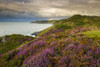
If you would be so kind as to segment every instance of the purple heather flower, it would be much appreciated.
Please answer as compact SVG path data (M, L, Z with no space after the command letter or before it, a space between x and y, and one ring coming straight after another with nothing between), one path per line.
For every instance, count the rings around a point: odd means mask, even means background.
M43 49L43 54L47 54L54 55L54 48L48 48L44 50Z
M54 41L53 40L50 44L50 45L54 45L58 43Z
M71 57L67 56L60 59L65 62L70 60L70 58Z
M41 52L40 53L40 54L33 56L31 56L24 60L26 61L23 62L23 66L25 63L27 66L28 67L48 67L48 64L50 64L50 61L48 55L53 56L54 54L54 49L55 47L51 48L48 48L44 50Z
M94 58L91 56L85 58L89 60L92 59Z
M69 34L72 35L76 33L73 31Z
M47 54L41 53L35 56L32 56L31 58L28 59L29 59L24 61L23 66L25 64L27 65L27 67L48 67L48 64L50 64L50 61L49 58ZM23 67L24 67L24 66Z
M43 46L47 44L47 43L41 40L38 42L40 46Z
M36 51L37 50L35 50L30 47L29 52L31 55Z
M76 47L79 49L81 49L85 47L83 46L85 45L81 44Z
M41 40L39 41L33 42L33 44L31 44L31 47L38 45L40 46L38 47L45 46L47 43Z
M69 42L71 39L72 38L69 38L65 39L65 42Z
M78 26L77 29L81 29L82 27L83 26Z
M75 48L77 47L73 44L70 44L66 47L69 49Z
M99 55L100 53L100 47L98 47L95 52L95 54Z
M97 60L97 65L100 66L100 59Z
M64 31L64 30L59 28L59 29L54 30L53 33L60 32Z
M28 41L32 40L30 39L32 38L28 38Z
M23 64L26 64L29 60L33 58L33 56L29 56L24 60Z
M0 54L0 58L4 56L4 54L2 54L1 56Z
M82 28L79 30L83 32L89 30L91 29L85 28Z
M18 56L23 55L21 56L26 55L24 54L28 51L25 49L23 50L16 55Z
M28 38L24 37L24 41L25 40Z

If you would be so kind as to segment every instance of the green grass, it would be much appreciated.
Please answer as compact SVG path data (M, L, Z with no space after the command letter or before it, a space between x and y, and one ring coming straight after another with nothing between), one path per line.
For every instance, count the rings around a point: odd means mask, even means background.
M93 30L89 31L82 33L85 34L87 37L92 38L100 38L100 30Z
M55 26L55 28L66 29L70 29L71 27L71 26L61 23L59 23L59 24Z
M14 35L12 36L5 36L10 40L7 40L6 44L4 44L0 43L0 47L1 51L0 53L4 53L9 51L13 49L21 46L23 47L20 47L23 49L21 50L19 49L14 51L14 52L11 52L11 54L5 54L5 56L0 57L0 66L5 67L9 67L7 66L14 67L20 67L24 65L25 66L30 65L28 66L33 65L34 67L34 62L36 62L36 65L42 66L43 65L45 65L44 60L45 62L44 57L49 58L50 62L45 63L47 64L52 63L50 64L51 66L49 67L59 67L70 65L72 65L68 67L84 67L88 66L90 67L94 65L94 61L96 61L100 58L99 51L98 51L100 47L100 17L96 17L84 16L76 15L68 19L65 19L57 21L50 21L50 22L55 24L53 26L46 29L40 32L38 36L30 42L31 41L27 41L27 44L23 39L23 37ZM19 44L20 39L21 40L24 42L21 44ZM97 67L99 67L98 62L96 62ZM22 46L22 44L27 45L29 46ZM2 39L3 38L0 38L0 42ZM23 63L25 60L25 65ZM12 53L13 53L15 54L13 56ZM51 51L47 50L50 49ZM20 54L19 56L17 55ZM41 65L42 62L43 64ZM30 57L31 55L31 59ZM34 57L35 55L35 59ZM28 57L28 61L27 59ZM57 23L54 23L55 22ZM64 30L61 30L62 29ZM44 36L41 36L42 35ZM39 37L41 38L38 38ZM45 45L42 45L43 44ZM55 49L52 49L53 48ZM31 63L28 63L29 62Z
M55 27L53 26L50 27L46 29L45 29L39 33L37 37L38 37L49 31L51 29Z
M0 54L6 53L7 52L13 49L17 48L23 44L24 43L29 42L35 38L27 36L12 34L14 35L5 35L7 36L1 37L0 38ZM6 42L2 42L3 38L5 38Z

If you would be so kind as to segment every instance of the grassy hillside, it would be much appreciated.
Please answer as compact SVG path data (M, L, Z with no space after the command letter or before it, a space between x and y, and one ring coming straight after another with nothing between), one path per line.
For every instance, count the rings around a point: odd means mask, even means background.
M36 21L31 23L55 23L59 21L57 20L43 20L41 21Z
M19 47L20 46L24 43L28 42L34 39L35 38L27 36L12 34L14 35L8 35L1 37L0 38L0 54L6 53L7 52L11 50Z
M50 27L51 28L46 29L39 34L36 38L35 40L23 45L12 51L6 54L2 55L0 55L0 67L100 67L100 34L100 17L92 16L85 16L75 15L68 19L65 19L57 21L54 26Z

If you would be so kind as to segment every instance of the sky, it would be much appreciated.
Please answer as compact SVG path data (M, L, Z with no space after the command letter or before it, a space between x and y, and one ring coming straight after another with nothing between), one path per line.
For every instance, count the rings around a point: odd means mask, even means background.
M27 18L40 17L66 17L66 16L68 17L76 14L87 15L100 16L100 0L0 0L0 18L4 18L2 19L9 18L17 18L17 17L21 18L25 18L29 17Z

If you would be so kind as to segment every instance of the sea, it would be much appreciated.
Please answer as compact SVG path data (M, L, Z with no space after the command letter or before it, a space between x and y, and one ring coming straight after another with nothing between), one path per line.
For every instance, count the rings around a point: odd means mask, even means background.
M46 23L38 23L24 22L0 22L0 36L9 35L15 34L19 34L31 36L35 37L35 35L31 35L32 33L41 31L47 28L52 26L54 24Z

